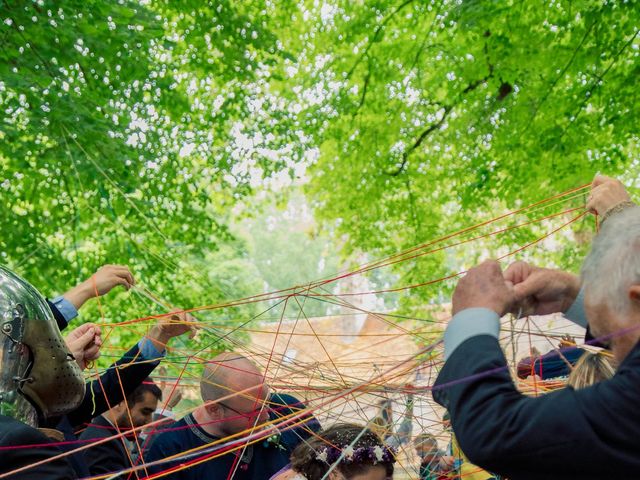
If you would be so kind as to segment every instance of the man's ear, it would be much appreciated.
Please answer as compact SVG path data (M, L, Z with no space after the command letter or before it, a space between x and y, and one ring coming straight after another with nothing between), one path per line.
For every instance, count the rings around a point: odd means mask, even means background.
M216 403L210 403L206 405L205 406L205 411L206 409L208 415L212 418L220 418L222 415L222 411L223 407L220 405Z
M640 285L632 285L631 287L630 285L628 292L629 298L633 305L637 307L640 307Z
M122 414L127 412L127 405L126 400L123 400L114 407L115 412L118 414Z
M122 401L114 406L112 408L106 415L109 420L115 423L119 422L123 415L126 414L126 401Z

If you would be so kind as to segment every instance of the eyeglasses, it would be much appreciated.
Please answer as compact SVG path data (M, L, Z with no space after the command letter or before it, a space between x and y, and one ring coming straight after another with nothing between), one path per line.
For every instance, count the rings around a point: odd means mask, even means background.
M250 412L242 412L235 409L222 402L218 401L217 403L225 408L234 412L240 416L246 418L250 419L258 417L264 412L268 413L272 409L265 405Z

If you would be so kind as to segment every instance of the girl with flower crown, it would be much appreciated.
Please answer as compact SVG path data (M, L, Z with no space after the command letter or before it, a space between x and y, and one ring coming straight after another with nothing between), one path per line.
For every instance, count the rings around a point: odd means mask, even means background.
M390 448L373 432L366 427L354 424L337 424L300 443L292 453L290 465L273 476L271 480L390 480L393 475L393 465L395 461L395 452Z

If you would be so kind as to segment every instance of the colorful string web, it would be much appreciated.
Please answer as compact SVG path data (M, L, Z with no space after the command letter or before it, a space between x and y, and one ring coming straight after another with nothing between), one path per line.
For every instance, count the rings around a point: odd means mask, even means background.
M418 478L419 461L412 442L414 436L423 432L433 433L445 447L450 434L442 429L443 410L432 401L430 389L443 362L441 336L449 317L447 305L429 305L424 308L425 318L408 318L394 312L371 311L362 300L367 297L403 293L447 282L452 283L466 271L452 271L440 278L427 278L419 283L388 288L336 293L333 287L338 283L404 262L414 262L440 252L454 252L481 246L487 256L511 262L523 251L552 241L552 237L585 217L584 196L590 185L584 185L522 208L338 274L285 289L227 301L220 304L199 306L184 310L196 315L206 347L196 349L187 339L173 344L163 363L172 367L173 375L156 375L154 379L173 386L170 396L178 390L196 406L184 407L188 402L181 402L175 412L178 419L198 407L201 365L219 352L220 338L262 368L266 381L275 392L292 394L306 405L307 411L284 415L282 405L267 405L280 416L265 423L248 425L245 431L155 462L163 471L150 476L144 454L126 470L90 478L158 478L232 452L240 454L247 446L264 440L275 433L304 425L305 415L312 412L324 427L339 422L351 422L368 426L399 446L394 478ZM561 335L572 332L578 339L583 332L558 316L533 319L504 319L501 342L507 353L511 367L535 345L541 348L554 348ZM133 329L143 334L161 315L147 315L116 324L103 323L106 341L102 356L118 358L131 346L109 342L111 332L120 329ZM204 318L208 311L230 311L237 306L255 304L262 313L252 318L238 318L232 326ZM519 229L533 226L543 234L507 251L500 240ZM520 390L535 395L564 385L562 381L538 381L519 382ZM304 309L311 302L327 302L339 313L310 319ZM168 309L171 305L143 286L136 292L151 311L158 305ZM59 442L73 447L72 452L60 453L56 458L92 448L96 443L78 442ZM139 449L145 444L139 436L143 428L137 428L135 442ZM124 434L98 440L98 444L117 439L124 442ZM152 437L159 423L155 422L144 428ZM238 467L237 460L226 478L232 479ZM99 378L100 371L94 368L89 374L90 379ZM26 467L0 476L6 476L27 471ZM180 465L169 467L168 462L178 460ZM29 448L23 445L2 448Z

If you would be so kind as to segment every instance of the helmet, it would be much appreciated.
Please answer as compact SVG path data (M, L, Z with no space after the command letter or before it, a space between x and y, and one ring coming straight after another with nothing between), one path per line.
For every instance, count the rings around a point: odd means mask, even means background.
M61 335L52 313L44 297L30 284L12 272L0 265L0 414L7 415L33 426L37 425L38 420L68 413L78 407L84 396L85 384L81 371L67 347Z

